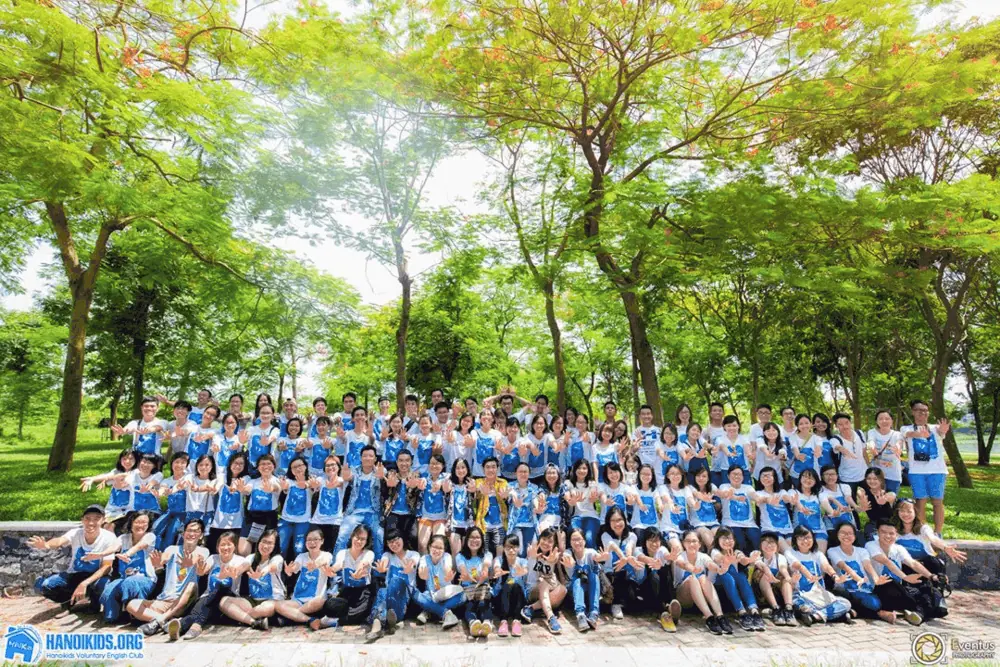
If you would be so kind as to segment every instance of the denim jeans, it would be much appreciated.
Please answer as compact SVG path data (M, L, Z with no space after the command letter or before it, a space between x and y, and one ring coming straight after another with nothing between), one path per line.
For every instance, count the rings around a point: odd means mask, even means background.
M378 619L385 622L388 609L394 610L397 620L402 620L405 616L408 605L413 596L413 591L410 586L408 578L396 576L378 589L369 622Z
M337 541L333 554L347 548L349 544L351 533L360 524L366 525L372 533L372 549L375 560L380 559L383 553L383 540L384 532L377 513L366 511L360 511L350 515L345 515L342 522Z
M75 573L60 572L37 579L34 586L42 596L56 603L63 603L69 601L78 585L88 578L91 573L79 572ZM87 594L91 601L91 607L97 612L100 597L103 593L105 587L109 581L108 577L104 576L87 586Z
M305 552L305 538L310 526L309 522L290 522L280 518L278 525L280 552L286 562L291 562L300 554Z
M117 622L121 616L122 609L132 600L147 600L155 586L155 580L144 575L138 574L110 581L105 587L100 599L104 620L110 623Z
M466 600L464 618L468 624L477 619L482 621L491 620L493 616L491 606L491 598L485 598L487 599L475 601L471 600Z
M600 529L600 520L595 517L574 516L571 521L571 527L583 530L587 548L598 548L597 541L597 536Z
M733 533L736 544L736 549L741 551L745 554L749 554L753 551L759 549L761 536L761 530L757 527L746 527L728 526Z
M581 574L575 571L570 584L575 614L593 615L598 614L600 601L600 582L597 568L591 568L586 577L586 582Z
M757 602L752 589L745 575L737 569L735 565L730 565L729 569L724 573L717 575L715 584L723 588L727 597L737 612L757 608Z
M177 538L183 527L185 517L185 513L180 513L166 512L156 519L153 525L153 531L157 538L156 547L158 551L162 552L169 546L176 544Z
M424 610L440 618L448 611L456 608L465 602L465 597L464 592L456 594L442 603L434 602L432 594L426 591L418 591L414 598L417 604Z

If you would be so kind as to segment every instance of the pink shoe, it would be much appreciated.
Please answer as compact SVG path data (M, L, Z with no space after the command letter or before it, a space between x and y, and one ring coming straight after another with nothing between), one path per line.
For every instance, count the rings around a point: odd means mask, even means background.
M522 625L520 621L514 620L511 625L511 635L514 637L522 637Z
M497 631L497 635L500 637L506 637L509 635L508 628L508 622L504 619L500 624Z

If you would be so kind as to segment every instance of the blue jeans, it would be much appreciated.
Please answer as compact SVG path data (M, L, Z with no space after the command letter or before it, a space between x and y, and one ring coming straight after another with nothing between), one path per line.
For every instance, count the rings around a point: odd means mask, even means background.
M586 542L586 546L590 548L597 548L597 535L600 528L600 521L595 517L590 517L574 516L571 521L571 528L579 528L583 530Z
M793 600L796 610L805 614L813 614L818 613L823 616L826 621L833 621L843 617L848 614L851 608L851 603L847 600L841 597L835 596L833 602L829 605L822 609L818 609L801 595L800 591L796 590Z
M432 597L432 594L426 591L418 591L414 598L415 602L424 610L440 618L442 618L447 611L452 610L462 605L465 601L464 591L455 595L442 603L435 602Z
M202 521L205 527L205 532L207 533L209 524L210 524L214 515L214 512L202 512L190 511L185 513L184 524L186 525L188 522L196 519Z
M885 479L885 486L887 492L897 493L901 485L900 481Z
M112 623L117 622L121 616L122 609L132 600L147 600L155 586L155 579L140 574L113 580L106 585L100 599L100 603L105 621Z
M881 608L881 601L875 593L859 590L850 591L844 590L840 590L837 592L847 598L850 601L853 608L858 611L860 616L871 618L876 616L876 614Z
M372 550L376 561L381 558L383 551L383 540L384 532L378 515L373 512L361 511L353 514L344 516L338 536L336 546L333 552L335 554L348 547L351 534L360 523L366 525L372 533Z
M485 621L492 620L493 617L491 605L492 599L488 598L486 599L477 601L469 600L465 600L465 609L464 618L466 622L470 623L474 620L478 620ZM463 594L461 597L465 597Z
M153 525L153 531L157 538L156 547L158 551L162 552L169 546L176 544L177 538L183 527L185 517L186 513L180 513L166 512L156 519Z
M741 612L745 610L757 610L757 603L753 591L745 574L739 571L735 565L730 565L729 570L717 576L715 584L723 588L727 597L737 612Z
M305 552L305 538L310 526L309 521L301 522L292 522L280 519L278 523L278 528L280 551L286 562L291 562L298 555Z
M745 554L749 554L760 547L761 531L759 527L740 527L728 526L733 533L736 544L736 548Z
M35 583L36 590L44 597L54 602L59 603L69 602L76 588L89 577L91 573L79 572L73 573L59 572L48 576L38 578ZM98 608L98 602L109 580L108 576L104 576L87 586L87 594L91 601L91 608L96 612Z
M507 535L518 535L520 539L520 551L519 556L523 558L527 558L527 547L535 540L537 532L535 528L530 526L525 527L514 527Z
M369 623L375 619L385 622L388 609L394 610L397 620L402 620L405 616L408 605L413 595L413 591L410 586L408 578L396 576L385 585L378 588Z
M591 568L585 582L578 572L574 572L570 584L575 614L595 615L599 613L600 595L600 582L597 568Z

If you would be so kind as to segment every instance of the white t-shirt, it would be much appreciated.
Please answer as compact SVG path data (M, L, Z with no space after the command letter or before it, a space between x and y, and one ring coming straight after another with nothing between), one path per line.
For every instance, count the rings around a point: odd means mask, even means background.
M947 474L947 468L945 460L944 438L940 436L937 426L928 424L927 428L930 434L929 438L914 437L904 441L908 444L909 458L909 474ZM905 434L917 429L912 425L906 425L899 430L900 436L905 438ZM927 456L929 460L919 460Z
M696 556L694 565L703 568L703 572L698 575L700 577L708 576L710 581L714 582L716 577L715 573L709 570L709 566L713 564L712 558L705 552L699 551ZM683 551L673 565L673 579L675 586L693 575L691 573L679 567L677 563L681 562L690 563L687 552Z
M650 465L656 470L659 466L660 459L657 455L657 447L661 440L661 428L655 425L645 426L640 426L634 430L633 438L638 440L638 455L642 463Z
M900 533L897 538L896 543L906 549L914 559L936 555L931 539L935 536L932 527L928 524L923 524L920 530L917 534L909 533L904 534Z
M389 568L387 574L387 581L399 576L403 576L407 577L408 582L411 587L417 586L417 572L421 556L415 551L406 551L402 559L388 551L384 554L388 559ZM412 563L414 568L408 573L404 572L406 562Z
M803 553L793 549L789 549L785 554L790 566L797 562L801 563L811 574L822 577L823 573L823 569L824 565L829 565L825 555L818 551ZM814 584L803 576L798 578L797 585L800 591L810 591L814 585L817 585L821 588L825 587L822 578Z
M255 600L284 600L286 596L286 590L282 576L284 561L281 555L274 555L268 561L260 563L255 569L256 572L261 572L270 568L274 568L267 574L259 578L248 577L249 597ZM252 556L247 559L252 563Z
M774 506L768 503L760 505L760 525L762 532L773 532L783 535L791 534L794 528L789 513L787 504L793 497L785 491L778 491L776 494L761 490L756 492L758 500L769 499L774 496L780 497L780 502Z
M685 487L689 489L690 496L689 505L689 521L693 527L706 527L717 526L719 523L715 503L706 501L699 499L694 496L695 491L694 487ZM713 485L710 485L711 493L716 494L718 489Z
M197 492L190 488L186 488L186 512L212 512L215 507L216 494L209 492ZM185 481L190 483L195 488L209 488L216 489L217 480L203 479L192 474L185 475Z
M625 533L622 539L616 539L610 533L604 532L601 537L602 546L604 551L611 554L610 558L604 562L604 567L605 571L611 572L615 563L621 558L612 550L609 545L613 544L617 545L622 552L626 555L636 548L637 540L635 533L631 532Z
M826 502L830 504L831 509L835 509L834 502L843 507L850 507L848 501L851 496L851 491L849 485L839 482L837 490L831 490L823 486L819 492L819 498L821 503ZM833 530L835 526L838 526L844 523L849 523L854 524L853 513L849 511L836 517L831 517L824 512L824 523L827 530Z
M88 544L85 539L83 526L78 526L67 531L62 537L70 541L71 561L67 573L92 573L100 569L102 560L84 561L83 557L92 552L104 552L114 550L120 545L120 540L110 531L103 529L99 530L93 543Z
M584 490L585 497L582 501L575 503L575 515L582 517L598 518L598 513L594 503L600 502L590 500L589 495L591 487L585 486L581 484L573 484L568 480L564 482L564 491L573 491ZM595 488L599 488L595 483Z
M783 446L781 450L772 454L770 450L763 440L752 440L756 453L752 474L753 480L759 480L760 474L763 469L767 467L771 467L775 470L778 484L782 483L784 476L782 454L787 455L787 451Z
M278 504L281 491L276 478L272 476L270 480L272 491L265 490L263 478L251 479L248 485L250 489L249 498L247 506L247 510L253 512L266 512L278 510Z
M819 475L820 471L820 459L822 455L822 439L812 433L808 439L803 440L798 433L794 433L788 437L791 454L789 461L790 475L797 480L804 470L811 468ZM800 454L804 454L807 460L801 461L796 457Z
M765 557L762 553L761 560L769 569L772 575L776 577L779 575L782 567L788 568L788 559L782 554L777 552L770 558Z
M867 435L867 441L872 448L872 466L882 470L886 480L899 482L902 478L902 467L900 459L892 449L892 446L898 444L902 450L903 445L899 432L891 429L888 434L882 434L876 429L870 429Z
M864 456L865 445L853 430L848 439L838 433L830 438L834 446L842 445L853 455L849 457L842 452L838 471L841 482L856 483L863 481L867 466Z
M139 542L144 548L134 553L128 562L118 559L116 555L108 556L104 561L112 563L120 576L124 577L136 575L144 576L155 582L157 578L155 568L150 555L155 546L157 536L151 531L143 535ZM120 536L121 548L119 553L123 554L133 547L133 540L130 532Z
M163 589L157 600L175 600L180 596L186 586L191 583L197 584L198 577L196 564L198 560L207 561L210 555L208 549L204 547L195 547L192 553L195 562L189 567L183 566L183 545L171 545L164 551L161 559L164 564L165 576Z
M691 487L686 486L675 490L665 485L656 487L656 493L662 500L662 510L659 516L659 529L664 533L679 533L683 530L681 524L688 519L688 504L691 498ZM673 502L673 511L671 511L668 499Z
M320 552L315 561L316 569L310 570L306 567L312 559L308 552L297 555L294 562L300 565L295 587L292 594L293 598L300 601L306 601L318 597L326 597L328 579L321 566L331 564L332 558L328 552Z
M128 423L125 428L126 433L133 433L133 440L132 449L136 450L143 454L148 454L159 455L161 451L161 446L164 435L164 430L167 426L167 422L162 419L155 418L148 422L140 420L133 420ZM161 430L154 432L149 431L156 427L160 427Z
M310 522L319 525L340 525L342 521L344 505L346 486L343 482L337 487L331 488L327 486L328 482L324 477L321 487L315 493L319 495L316 507Z
M163 479L162 474L158 472L152 473L147 477L143 478L137 469L134 469L126 475L126 483L132 488L132 509L136 511L147 510L158 514L161 510L158 496L155 489ZM148 484L152 490L143 492L139 490Z
M756 527L753 505L756 494L752 486L744 484L736 488L727 483L719 487L719 493L731 489L735 492L732 498L722 500L722 525L733 527Z
M367 573L364 577L356 579L352 577L352 574L366 565L371 566L374 560L374 553L370 550L364 550L358 558L354 558L349 548L338 552L334 563L335 567L341 568L338 573L338 585L346 587L362 587L371 584L371 567L368 567Z
M877 576L889 576L898 581L900 579L895 575L883 564L875 560L876 556L885 555L901 570L904 564L913 566L914 560L903 546L897 543L892 544L887 551L883 551L880 546L877 538L868 542L864 547L871 557L873 568Z
M858 546L854 546L853 552L850 556L846 555L840 547L832 547L828 549L827 554L828 559L835 569L842 562L857 574L863 578L868 579L867 573L863 566L864 562L870 560L870 555L866 549ZM839 585L849 591L858 590L858 584L852 578Z
M182 434L178 436L173 435L177 427L176 420L169 422L166 427L169 434L171 447L171 454L176 454L182 452L187 452L190 435L199 431L199 426L189 418L181 427Z
M219 578L223 565L220 554L212 554L208 561L209 565L208 584L209 590L215 590L216 587L223 586L228 586L234 595L238 595L240 584L242 577L242 573L238 576L228 576L224 578ZM234 569L238 569L242 567L246 561L244 557L237 554L233 554L229 562L224 565Z
M296 523L308 522L311 517L311 503L313 490L306 484L305 488L300 488L296 482L289 480L289 485L282 508L280 518L286 521Z

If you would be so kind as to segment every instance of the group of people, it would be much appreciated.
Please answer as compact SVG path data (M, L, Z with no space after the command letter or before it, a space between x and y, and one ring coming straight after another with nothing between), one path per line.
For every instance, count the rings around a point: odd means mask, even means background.
M878 411L875 428L862 435L845 413L805 415L785 406L774 423L770 405L759 405L749 432L719 403L710 404L706 426L693 422L691 407L681 404L672 423L656 426L650 406L641 406L633 432L610 400L598 424L571 408L554 415L544 394L529 401L512 393L451 403L436 389L425 411L415 395L407 395L403 414L393 414L384 396L376 414L359 405L353 392L342 396L342 410L328 415L326 399L316 398L308 420L288 398L277 412L267 394L259 394L252 412L244 412L242 395L231 395L226 412L202 389L195 404L159 396L142 401L142 417L112 431L132 439L108 473L82 479L81 488L110 487L108 504L87 506L80 525L59 538L28 540L35 549L71 547L70 569L37 580L40 594L71 607L85 603L111 624L131 616L145 633L192 639L223 618L264 630L271 624L303 623L316 630L344 624L369 624L368 640L377 640L412 612L418 624L438 620L447 629L465 620L471 636L522 636L522 625L538 617L552 633L562 632L558 609L567 602L580 632L598 629L602 604L617 621L626 612L652 612L664 630L673 632L684 608L700 613L710 633L731 634L730 611L743 631L764 631L766 617L775 627L869 618L895 623L898 615L915 625L947 614L945 558L963 561L966 555L942 541L946 419L931 425L926 403L911 403L912 424L895 430L891 412ZM899 497L905 459L913 498ZM172 405L173 422L157 418L161 403ZM924 522L927 500L933 505L933 526Z

